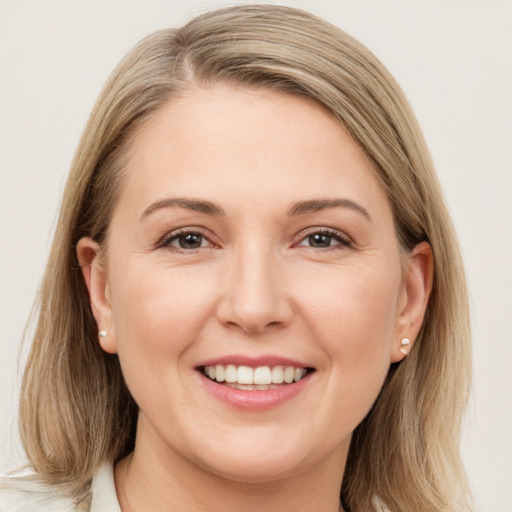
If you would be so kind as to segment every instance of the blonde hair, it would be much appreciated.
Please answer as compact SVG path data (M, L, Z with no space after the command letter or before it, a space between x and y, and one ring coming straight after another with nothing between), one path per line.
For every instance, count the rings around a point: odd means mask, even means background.
M85 235L104 243L119 190L130 138L163 104L197 84L204 86L220 82L269 88L310 98L328 110L344 127L371 160L392 206L397 237L405 252L421 241L430 242L434 256L434 283L424 324L409 356L401 363L392 365L378 400L354 433L342 485L342 500L352 512L374 511L374 497L393 512L469 510L469 495L459 453L460 424L468 395L470 372L470 330L465 278L456 239L426 145L416 121L398 85L375 56L361 44L337 28L305 12L285 7L256 5L226 8L199 16L179 30L167 29L148 36L125 57L108 81L88 121L70 171L52 249L38 300L38 321L22 387L19 430L31 465L51 483L68 483L75 492L83 491L103 460L116 461L133 449L137 408L126 387L117 358L102 351L97 341L97 330L75 252L77 241Z

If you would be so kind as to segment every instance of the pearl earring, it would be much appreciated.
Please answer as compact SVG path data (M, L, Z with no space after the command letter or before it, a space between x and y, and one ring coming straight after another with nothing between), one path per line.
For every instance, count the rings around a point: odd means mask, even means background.
M402 338L400 342L401 346L401 348L399 349L402 354L407 355L408 353L407 349L404 347L407 347L410 343L410 339L406 338Z
M98 336L101 338L103 338L107 336L107 331L105 330L101 330L100 332L99 330Z

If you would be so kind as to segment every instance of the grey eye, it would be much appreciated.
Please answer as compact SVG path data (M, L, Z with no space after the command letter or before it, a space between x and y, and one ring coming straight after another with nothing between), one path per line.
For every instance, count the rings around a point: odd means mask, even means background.
M349 239L348 239L340 233L327 231L318 231L310 233L303 238L298 245L300 246L318 249L332 249L348 247L351 245Z
M181 234L174 237L170 240L168 245L181 248L182 249L197 249L206 245L207 243L206 239L202 234L193 232L189 233Z
M328 247L330 246L333 238L333 236L323 233L315 233L315 234L308 236L307 239L311 247L319 248Z

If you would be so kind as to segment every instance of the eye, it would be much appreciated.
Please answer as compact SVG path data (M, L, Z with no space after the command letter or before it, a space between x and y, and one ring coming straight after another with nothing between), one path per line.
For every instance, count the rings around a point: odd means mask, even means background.
M301 239L297 245L303 247L309 247L317 249L331 249L349 247L351 244L350 240L340 232L332 230L327 230L320 230L311 232Z
M168 235L159 243L159 247L174 248L184 251L188 251L195 250L206 247L213 247L213 244L201 232L189 230L180 230L172 232Z

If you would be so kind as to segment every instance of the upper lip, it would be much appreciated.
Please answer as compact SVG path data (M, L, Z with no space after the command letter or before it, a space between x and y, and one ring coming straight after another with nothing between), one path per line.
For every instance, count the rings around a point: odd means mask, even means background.
M286 357L282 357L277 355L262 355L257 357L238 354L232 354L209 359L199 362L195 367L201 367L219 365L226 365L231 364L237 366L246 366L254 368L265 366L273 367L276 366L291 366L301 368L311 368L311 366L300 361Z

